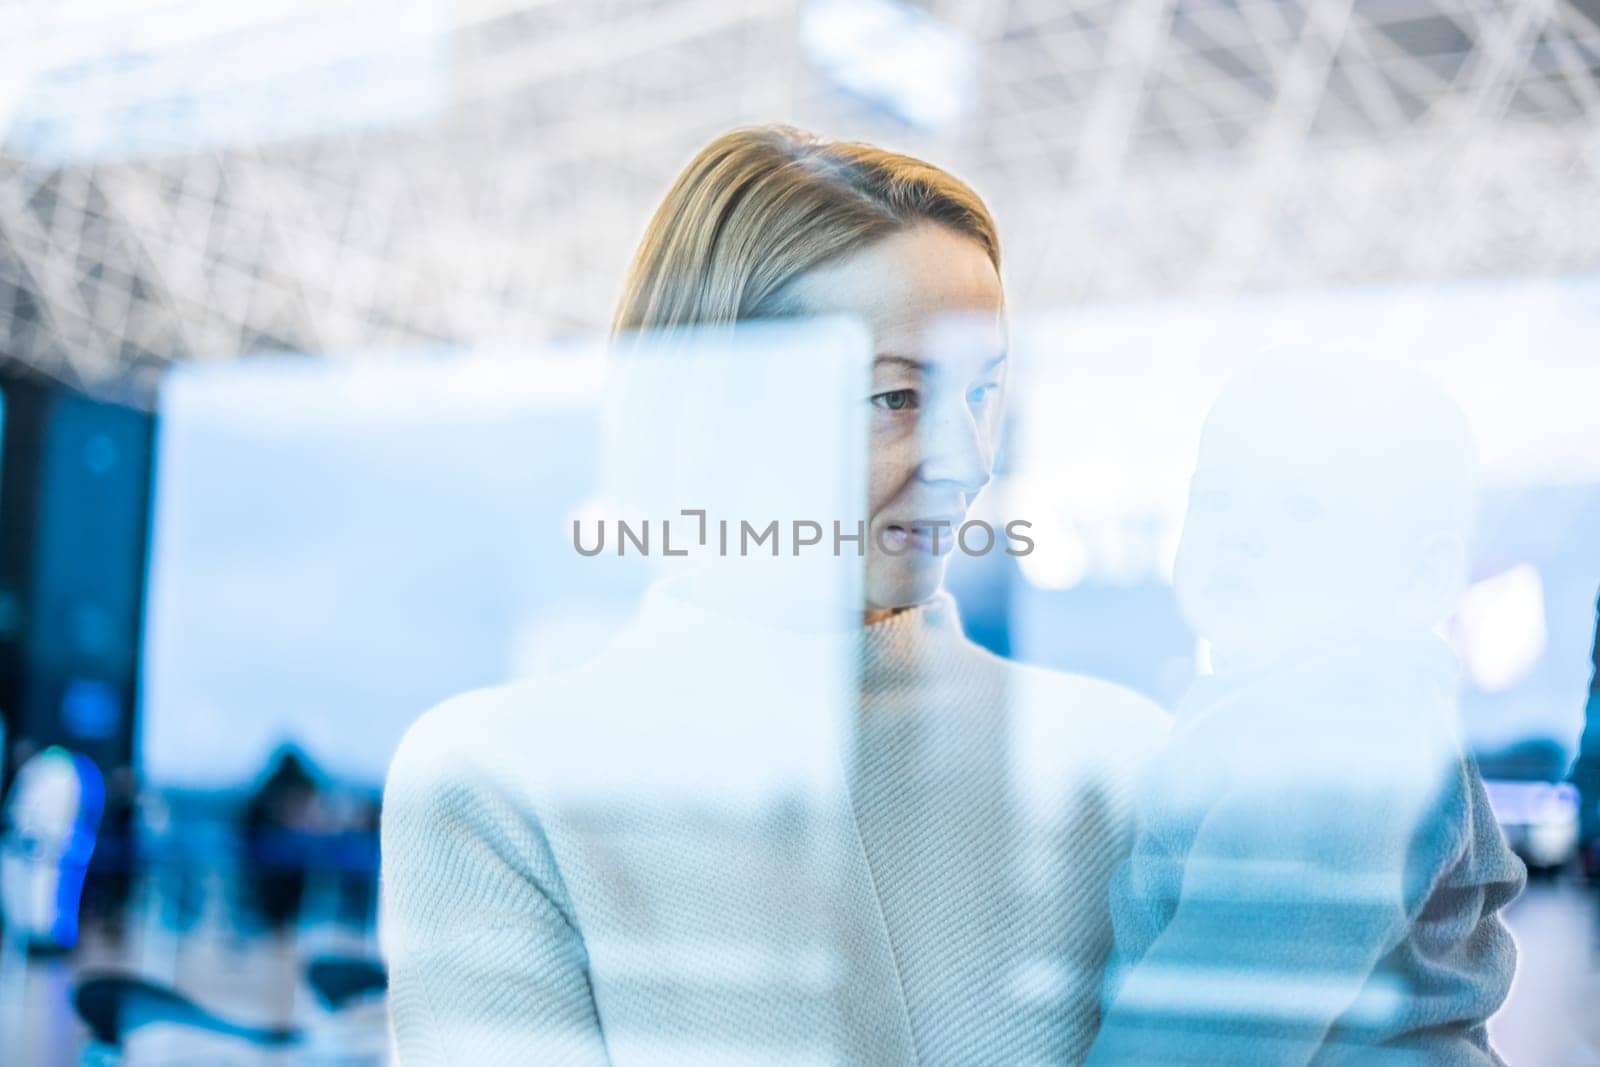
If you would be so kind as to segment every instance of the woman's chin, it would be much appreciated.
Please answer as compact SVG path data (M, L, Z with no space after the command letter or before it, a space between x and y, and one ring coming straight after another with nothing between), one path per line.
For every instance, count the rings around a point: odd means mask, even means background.
M869 567L865 583L866 601L869 610L898 609L922 603L933 597L941 589L944 573L944 557L925 557L919 561L895 560L892 565L879 568Z

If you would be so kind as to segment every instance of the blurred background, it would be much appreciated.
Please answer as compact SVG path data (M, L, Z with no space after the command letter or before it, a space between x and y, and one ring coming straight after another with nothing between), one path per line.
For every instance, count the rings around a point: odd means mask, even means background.
M1600 2L1593 0L430 0L11 0L0 5L0 684L6 836L0 876L0 1044L31 1064L71 1063L93 1051L95 1001L73 992L113 968L192 998L186 1026L153 1027L129 1063L383 1062L381 971L375 974L376 832L383 769L405 725L442 696L553 662L609 625L584 607L637 577L614 567L580 587L547 565L593 480L593 351L646 218L671 178L705 140L735 125L779 121L922 155L971 181L998 216L1019 352L1053 356L1012 398L1014 421L994 501L1039 526L1037 555L965 561L950 577L972 636L1003 654L1113 678L1171 707L1195 672L1197 650L1166 585L1198 423L1229 370L1260 349L1316 339L1425 365L1457 396L1477 431L1487 474L1471 587L1450 633L1464 662L1463 715L1507 831L1538 877L1510 912L1523 966L1493 1033L1511 1063L1599 1063L1600 899L1585 876L1600 873L1570 771L1590 707L1600 543Z

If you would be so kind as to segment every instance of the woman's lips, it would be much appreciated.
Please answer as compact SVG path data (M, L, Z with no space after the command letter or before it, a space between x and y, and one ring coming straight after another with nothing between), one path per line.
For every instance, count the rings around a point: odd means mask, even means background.
M886 526L883 541L890 551L897 553L905 548L921 554L944 555L952 551L955 546L959 521L932 519L903 523L891 523Z

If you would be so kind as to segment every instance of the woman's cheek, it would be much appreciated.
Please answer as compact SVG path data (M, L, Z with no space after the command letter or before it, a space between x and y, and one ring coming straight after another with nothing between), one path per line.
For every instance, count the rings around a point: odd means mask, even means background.
M898 425L875 425L869 440L869 514L874 515L895 498L912 478L918 466L917 439L914 428L909 431Z
M874 462L881 462L893 466L914 465L919 442L916 418L896 414L875 418L869 434L869 442Z

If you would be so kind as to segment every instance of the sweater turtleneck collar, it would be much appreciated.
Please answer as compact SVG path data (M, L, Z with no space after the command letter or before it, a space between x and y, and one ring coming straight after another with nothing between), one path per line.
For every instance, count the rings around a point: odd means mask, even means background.
M833 629L795 624L787 615L776 611L745 612L733 606L707 603L679 582L668 580L655 583L648 591L634 627L658 636L668 631L698 643L709 642L704 651L736 656L787 651L800 660L826 646L857 645L864 680L883 674L897 675L926 671L954 639L959 641L963 632L954 599L942 589L926 601L905 608L875 622Z
M888 682L914 675L922 675L949 650L951 640L961 640L962 632L958 610L953 598L941 589L929 600L908 607L862 628L862 665L864 681L880 680Z
M959 629L959 616L954 600L949 593L941 589L928 600L896 610L892 614L863 626L868 646L915 641L918 634L947 631L953 628Z

